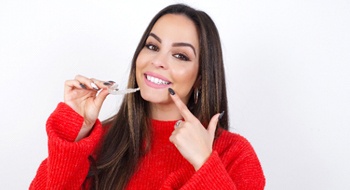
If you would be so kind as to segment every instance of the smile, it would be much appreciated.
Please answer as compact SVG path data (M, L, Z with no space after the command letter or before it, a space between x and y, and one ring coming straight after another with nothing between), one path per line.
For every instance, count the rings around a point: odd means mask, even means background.
M146 79L151 82L158 85L166 85L170 84L170 82L162 80L163 79L158 78L148 75L146 75Z

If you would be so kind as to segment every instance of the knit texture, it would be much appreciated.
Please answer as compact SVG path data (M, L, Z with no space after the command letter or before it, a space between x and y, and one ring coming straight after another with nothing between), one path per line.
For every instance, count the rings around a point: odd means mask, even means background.
M237 190L257 190L264 189L265 183L264 175L259 161L256 154L249 142L242 136L222 130L222 132L213 144L213 152L201 168L196 172L191 164L185 159L182 156L173 144L168 140L174 128L175 121L162 121L152 120L152 142L150 151L140 160L140 166L132 177L125 189L138 190L151 190L160 189L165 190L176 189L191 190L195 189L208 190L218 189ZM89 136L77 142L74 141L83 123L83 118L64 103L60 103L55 110L50 116L47 122L47 128L49 155L41 164L34 179L30 185L30 189L66 189L75 190L81 189L89 169L89 164L88 157L92 154L103 134L102 124L97 120Z

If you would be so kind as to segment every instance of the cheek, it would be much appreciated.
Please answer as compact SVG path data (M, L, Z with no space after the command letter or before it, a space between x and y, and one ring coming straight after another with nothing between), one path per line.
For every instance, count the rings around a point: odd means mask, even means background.
M144 51L146 50L142 49L139 53L136 60L136 64L139 65L143 65L141 64L145 61L142 60L145 60L146 53Z
M193 67L177 69L174 69L173 75L175 80L176 77L176 81L179 83L181 83L181 86L185 86L189 88L193 88L192 87L197 77L198 72L198 68L197 66L193 66Z
M186 68L179 72L181 72L183 76L182 79L183 77L183 79L188 81L189 82L196 79L198 72L198 68L197 64L193 64L195 65L192 65Z

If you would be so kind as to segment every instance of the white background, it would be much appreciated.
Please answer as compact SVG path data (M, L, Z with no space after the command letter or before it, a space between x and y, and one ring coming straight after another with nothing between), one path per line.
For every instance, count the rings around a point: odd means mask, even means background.
M343 190L350 189L350 61L350 0L240 0L216 1L189 1L188 4L205 11L214 19L221 34L226 68L231 124L231 131L244 135L253 145L261 161L267 180L266 190L300 190L321 189ZM65 80L74 78L76 73L104 80L113 80L125 86L132 55L141 36L152 17L162 8L177 1L156 0L119 2L115 0L62 0L58 1L36 0L0 0L0 74L1 100L0 113L1 120L0 141L0 189L27 189L40 163L47 156L47 139L45 129L46 119L59 102L63 100L63 85ZM103 119L115 113L120 102L119 97L109 96L103 108L100 118Z

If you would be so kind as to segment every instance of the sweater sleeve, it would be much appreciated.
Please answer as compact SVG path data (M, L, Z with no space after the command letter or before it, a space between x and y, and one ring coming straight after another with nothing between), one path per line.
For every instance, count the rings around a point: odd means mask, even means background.
M215 143L213 152L199 170L195 172L193 166L189 164L171 174L167 179L162 186L161 190L173 190L177 189L186 190L211 190L215 189L226 190L263 190L265 185L265 178L258 158L250 143L243 137L235 134L226 133Z
M48 138L48 157L42 162L37 171L36 175L31 184L29 189L33 190L42 189L72 189L70 190L80 189L87 175L90 164L88 158L96 147L103 133L102 126L99 120L97 120L89 136L77 142L74 141L83 123L83 118L67 105L63 103L59 103L57 107L47 120L46 127Z
M240 140L230 146L224 151L219 154L217 151L214 151L203 166L196 172L192 176L181 189L184 190L196 189L205 190L219 189L224 190L263 190L265 185L265 178L258 158L250 143L245 138L238 136Z

